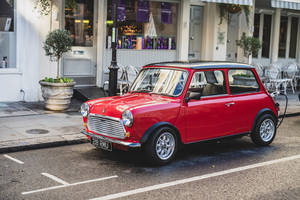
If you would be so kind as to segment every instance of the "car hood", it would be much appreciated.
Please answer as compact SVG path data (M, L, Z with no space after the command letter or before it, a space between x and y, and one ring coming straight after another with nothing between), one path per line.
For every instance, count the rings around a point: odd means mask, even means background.
M108 97L98 99L89 101L88 103L90 106L90 113L109 116L114 117L121 118L122 114L125 110L131 110L131 111L144 108L151 106L154 106L162 104L167 104L173 102L179 102L179 100L171 97L162 96L160 95L140 93L136 93L134 94L127 94L122 96L118 96Z

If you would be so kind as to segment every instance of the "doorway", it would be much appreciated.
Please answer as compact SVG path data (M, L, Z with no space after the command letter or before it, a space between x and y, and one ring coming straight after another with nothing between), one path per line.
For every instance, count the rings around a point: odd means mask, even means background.
M71 36L73 40L72 52L65 55L62 62L62 72L64 77L72 78L76 81L76 86L92 86L96 85L97 56L97 23L98 19L97 14L97 0L72 0L74 1L65 0L64 7L64 28L69 31Z
M238 40L238 32L239 24L238 26L239 20L239 15L237 14L231 14L229 13L228 19L227 42L226 61L236 62L237 60L237 47L236 40Z
M202 34L203 14L203 7L201 6L191 6L190 9L190 17L189 36L189 51L188 56L189 60L200 60L201 58L201 52Z

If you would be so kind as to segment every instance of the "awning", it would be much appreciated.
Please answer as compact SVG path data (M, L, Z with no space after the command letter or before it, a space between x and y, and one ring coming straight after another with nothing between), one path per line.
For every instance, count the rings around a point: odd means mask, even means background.
M231 4L246 5L252 6L253 4L253 0L203 0L201 1L216 3L220 3Z
M282 8L289 9L300 10L300 0L272 0L271 2L271 6L275 8Z

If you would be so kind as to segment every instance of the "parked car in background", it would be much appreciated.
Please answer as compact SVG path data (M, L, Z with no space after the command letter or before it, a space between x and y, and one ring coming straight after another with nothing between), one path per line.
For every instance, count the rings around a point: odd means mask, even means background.
M125 150L129 148L142 148L150 161L157 164L165 164L173 160L180 145L235 136L250 135L254 143L261 146L269 145L275 139L279 107L263 86L254 68L248 65L236 63L206 62L166 62L144 66L127 94L120 96L107 97L89 101L83 104L81 108L85 129L82 133L97 147L110 151L114 148Z

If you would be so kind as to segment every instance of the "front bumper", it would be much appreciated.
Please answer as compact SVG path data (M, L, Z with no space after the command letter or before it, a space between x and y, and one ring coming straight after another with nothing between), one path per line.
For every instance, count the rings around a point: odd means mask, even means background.
M106 140L113 143L125 146L132 148L140 148L141 146L141 144L139 143L127 142L113 139L109 138L94 134L88 132L84 130L82 130L81 133L87 136L93 137L97 137L95 138Z

